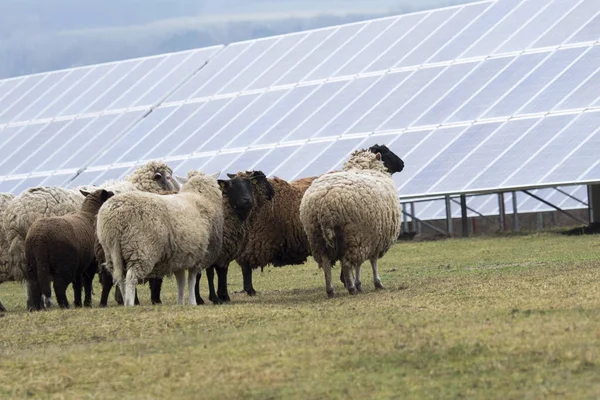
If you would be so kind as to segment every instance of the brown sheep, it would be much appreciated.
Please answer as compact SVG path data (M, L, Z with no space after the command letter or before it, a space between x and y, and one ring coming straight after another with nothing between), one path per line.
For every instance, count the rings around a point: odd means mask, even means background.
M73 283L75 307L81 307L81 297L82 275L95 261L94 252L94 245L96 218L98 212L103 203L113 196L113 192L101 189L90 193L80 190L85 199L79 211L59 217L47 217L39 219L32 224L26 236L25 244L27 267L27 278L31 296L28 300L28 310L39 310L43 307L51 304L51 296L50 281L53 281L54 289L58 303L61 308L69 308L65 290L69 284ZM86 289L86 299L91 300L91 292ZM42 295L46 298L42 306Z
M244 289L248 295L252 296L256 294L252 284L252 270L259 267L262 269L269 264L277 267L303 264L310 254L309 243L299 218L299 207L303 195L310 185L318 176L288 182L277 177L268 179L275 193L271 207L263 207L253 214L246 244L236 261L242 268Z
M262 171L248 171L235 174L227 174L230 180L218 180L223 194L224 225L223 234L223 243L221 253L217 261L206 270L210 294L209 299L216 304L230 301L227 288L227 282L228 266L240 253L245 247L248 235L249 228L254 222L253 215L263 208L270 208L270 202L274 196L274 190ZM203 304L204 300L200 297L199 284L201 274L198 274L195 288L197 304ZM216 270L218 278L218 291L214 287L214 274Z

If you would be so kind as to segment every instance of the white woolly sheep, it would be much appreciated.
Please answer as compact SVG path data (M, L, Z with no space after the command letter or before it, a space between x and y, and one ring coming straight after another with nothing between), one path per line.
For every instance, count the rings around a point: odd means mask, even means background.
M13 265L10 261L8 250L9 247L4 229L0 223L0 283L7 281L14 280L15 273L12 267ZM6 193L0 193L0 222L2 217L9 202L14 199L14 195Z
M176 277L178 288L178 304L184 304L185 271L188 271L188 304L196 305L194 289L197 272L206 268L214 262L221 252L224 219L222 201L222 194L216 179L218 175L210 176L198 171L189 171L187 180L177 194L162 195L140 192L131 192L115 195L102 206L98 214L96 234L105 254L107 268L112 274L114 280L119 286L126 306L134 306L135 290L138 280L151 276L163 276L174 273Z
M308 238L313 257L324 271L327 296L334 297L331 273L331 268L338 259L341 263L347 289L352 294L362 291L360 277L360 267L364 261L369 260L372 264L374 285L378 290L383 288L378 272L377 260L382 257L396 241L400 232L401 215L399 198L390 171L383 162L381 153L367 149L354 152L344 165L342 171L323 175L314 181L304 194L300 206L300 219ZM386 148L388 156L395 155ZM352 268L356 276L352 277Z

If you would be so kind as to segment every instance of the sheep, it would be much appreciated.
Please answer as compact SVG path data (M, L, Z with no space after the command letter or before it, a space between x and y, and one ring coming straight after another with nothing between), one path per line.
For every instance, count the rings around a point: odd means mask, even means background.
M150 276L162 276L172 273L176 276L178 287L178 304L184 304L185 271L188 270L188 302L194 306L196 302L194 287L198 270L204 269L213 263L221 251L223 226L224 220L222 202L222 194L216 179L220 175L210 176L198 171L189 171L187 180L177 194L163 195L141 192L131 192L118 194L109 199L98 213L96 233L106 257L106 267L124 295L124 305L134 306L135 287L138 280Z
M97 264L97 270L102 287L102 291L99 306L102 307L107 307L108 297L114 283L111 273L105 267L105 254L96 236L94 248ZM152 304L161 304L160 295L160 291L162 284L162 280L161 276L156 278L148 278L147 280L149 284L151 293L151 300ZM123 298L118 286L115 289L115 300L118 304L123 305ZM161 195L174 194L179 192L177 191L173 190L160 192ZM139 306L139 300L136 292L134 304Z
M326 292L329 298L334 296L331 275L331 268L336 261L340 260L347 289L351 295L361 291L360 268L364 261L369 260L372 266L375 289L384 289L378 273L377 260L385 255L397 239L400 232L401 215L399 198L391 175L400 165L403 169L403 162L388 149L378 146L382 151L374 152L370 149L359 150L354 152L344 165L342 171L324 175L315 180L302 198L300 209L300 219L309 241L313 257L324 271L326 288ZM390 170L382 160L382 152L387 152L387 157L397 158L398 167ZM351 274L354 268L356 281Z
M227 286L228 265L235 259L245 246L248 231L254 220L253 215L259 210L270 205L271 201L275 194L273 188L262 171L247 171L234 174L227 174L230 180L218 180L223 193L224 224L223 231L223 244L221 253L216 261L206 271L210 293L209 298L213 303L217 304L230 301ZM204 300L200 297L199 285L201 274L200 272L197 277L195 289L197 304L204 304ZM218 289L215 293L214 282L214 274L216 269L218 279Z
M82 274L94 261L94 244L96 217L98 211L104 202L113 196L113 192L100 189L91 193L80 190L85 199L79 211L62 216L40 218L33 223L27 233L25 244L27 267L27 279L31 296L28 300L28 310L40 310L42 306L42 293L45 297L47 307L51 296L50 282L53 281L55 295L60 308L70 308L66 295L66 287L73 282L74 298L75 307L82 307L81 296ZM91 298L91 290L86 289L86 298Z
M9 247L9 256L15 272L14 279L20 281L24 280L26 271L25 252L25 237L30 226L40 217L61 216L71 212L75 212L80 209L84 199L79 190L91 190L85 186L75 189L42 186L28 189L8 203L2 221ZM163 190L178 190L179 186L177 182L171 178L172 174L171 168L162 162L152 161L139 167L123 181L107 181L100 186L115 193L137 190L152 192L159 192Z
M274 189L275 195L270 208L264 208L256 212L254 222L249 229L246 245L240 255L236 258L236 262L241 265L245 292L253 297L256 293L252 283L252 271L258 267L262 269L269 264L278 267L289 265L296 265L305 263L311 254L310 246L299 217L300 202L306 190L318 176L304 178L289 182L274 176L269 181ZM373 145L368 151L381 153L384 164L392 173L401 171L403 167L403 162L385 146Z
M8 244L5 233L4 228L0 225L0 283L7 281L15 280L15 272L12 267L13 265L10 261L8 250ZM14 199L14 195L6 193L2 193L0 196L0 221L9 202Z
M267 179L275 192L271 207L264 207L253 213L253 222L249 225L248 235L245 246L236 258L236 262L241 266L243 276L244 290L249 296L255 296L256 292L252 284L252 271L258 267L262 269L269 264L277 267L302 264L307 261L310 251L309 244L300 222L298 212L301 199L305 191L317 176L289 182L277 177Z

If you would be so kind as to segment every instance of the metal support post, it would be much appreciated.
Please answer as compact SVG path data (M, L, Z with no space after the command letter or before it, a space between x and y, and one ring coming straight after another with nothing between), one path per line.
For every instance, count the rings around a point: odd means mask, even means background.
M452 215L451 204L451 200L449 195L446 195L445 198L446 213L447 233L450 235L454 234L453 233Z
M498 219L500 230L500 231L504 231L505 229L505 209L504 196L502 192L501 191L498 195L499 216L499 221Z
M409 233L408 224L407 207L406 203L402 203L401 206L402 206L403 222L403 232L405 233Z
M416 233L417 229L414 218L411 217L411 228L414 233L415 231ZM415 215L415 207L414 202L411 202L410 205L410 213L411 215Z
M512 196L513 216L513 228L514 232L519 232L519 219L517 205L517 194L516 192L512 192Z
M460 197L461 211L461 215L462 233L463 237L468 237L469 235L469 230L468 219L467 208L466 195L461 193Z
M588 185L588 203L589 221L590 225L600 223L600 185L596 184L597 185Z

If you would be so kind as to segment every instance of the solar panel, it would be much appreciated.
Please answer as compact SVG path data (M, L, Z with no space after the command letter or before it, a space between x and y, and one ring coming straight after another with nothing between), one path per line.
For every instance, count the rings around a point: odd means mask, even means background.
M352 150L384 142L405 159L406 169L395 177L400 197L407 200L456 193L472 193L540 186L563 185L600 180L598 163L600 95L595 88L600 82L600 2L593 0L489 0L469 4L241 42L204 49L73 69L0 81L0 135L8 140L0 146L3 180L36 179L36 173L51 177L83 171L71 184L104 179L104 175L119 178L140 163L159 158L174 166L181 175L191 168L227 172L254 168L289 179L318 174L338 168ZM439 202L431 201L426 208L435 211ZM542 191L543 195L556 196L553 191Z
M206 64L209 58L220 50L222 46L207 48L50 72L9 79L0 81L0 134L3 140L0 146L0 170L2 174L2 189L16 193L26 187L42 183L56 185L65 183L97 156L98 151L113 142L150 112L157 105Z

